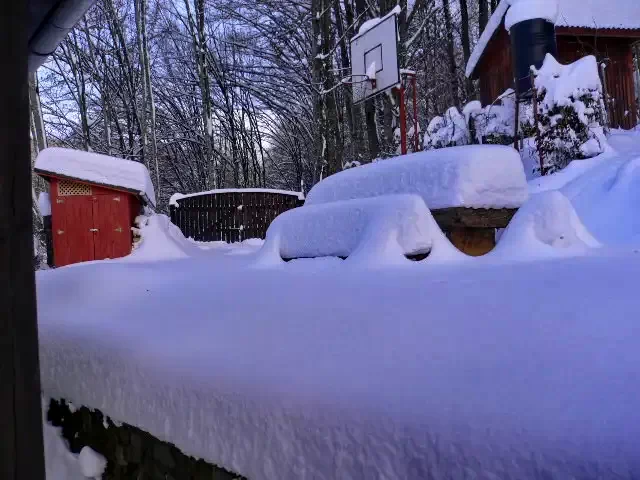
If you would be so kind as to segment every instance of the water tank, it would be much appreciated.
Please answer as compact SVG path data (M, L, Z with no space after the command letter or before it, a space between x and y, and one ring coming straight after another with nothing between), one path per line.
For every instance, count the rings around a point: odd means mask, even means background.
M547 53L557 57L557 48L554 24L544 19L539 18L522 21L511 26L510 32L512 51L512 62L515 81L515 89L519 98L528 96L531 87L530 70L531 64L537 68L541 67Z

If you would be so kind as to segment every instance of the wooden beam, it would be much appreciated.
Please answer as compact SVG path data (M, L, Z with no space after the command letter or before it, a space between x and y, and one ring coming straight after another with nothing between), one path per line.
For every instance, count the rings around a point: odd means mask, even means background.
M432 215L442 230L448 230L459 227L472 228L505 228L516 213L517 209L479 209L459 207L448 208L432 210Z
M0 59L0 192L0 480L44 480L44 464L35 287L33 263L33 240L29 130L29 115L27 69L27 1L4 2L0 19L0 44L3 50Z

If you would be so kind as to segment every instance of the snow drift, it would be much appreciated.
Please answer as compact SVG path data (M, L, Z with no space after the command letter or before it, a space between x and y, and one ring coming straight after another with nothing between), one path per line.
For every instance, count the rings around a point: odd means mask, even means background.
M501 237L495 249L490 255L494 257L507 256L512 259L519 259L524 260L546 256L575 255L584 254L587 250L600 246L599 242L591 235L582 223L568 199L558 191L548 191L534 196L518 211Z
M453 207L494 208L519 207L528 197L527 183L519 154L510 147L485 145L456 147L417 153L378 162L347 170L331 176L314 186L307 196L306 206L336 201L396 194L418 194L430 209Z
M612 157L600 162L585 173L564 185L561 190L571 201L580 217L585 224L601 242L613 245L640 245L640 216L638 216L638 205L640 205L640 157L633 156Z
M358 262L364 265L405 262L404 256L430 253L430 260L437 258L450 258L462 256L449 242L441 231L421 197L414 195L389 195L378 197L334 202L325 204L309 205L285 212L275 219L269 228L261 261L267 261L267 257L276 254L277 258L332 257L347 257L350 263Z
M136 232L141 239L136 243L132 254L117 261L132 261L143 262L163 260L172 260L191 257L197 255L201 252L197 245L185 238L179 228L171 222L169 218L165 215L158 214L149 216L140 216L135 220L138 227Z

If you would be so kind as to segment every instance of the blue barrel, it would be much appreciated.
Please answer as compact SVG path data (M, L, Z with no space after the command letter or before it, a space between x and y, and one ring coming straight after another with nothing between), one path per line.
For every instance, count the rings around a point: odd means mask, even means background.
M544 19L531 19L514 24L510 30L512 53L512 61L515 84L515 89L519 99L530 96L532 87L530 69L533 64L537 69L541 67L547 53L557 57L557 45L554 24Z

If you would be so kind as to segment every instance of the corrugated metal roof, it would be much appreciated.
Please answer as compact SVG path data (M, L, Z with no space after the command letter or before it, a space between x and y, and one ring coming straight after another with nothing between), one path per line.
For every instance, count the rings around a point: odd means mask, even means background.
M581 27L603 29L640 29L640 0L559 0L559 16L556 26Z
M602 30L611 29L624 29L633 30L640 29L640 0L559 0L559 14L556 27L574 27L598 29ZM509 0L502 0L492 16L477 43L466 67L466 76L471 77L489 42L495 33L503 24L503 19L509 7Z

